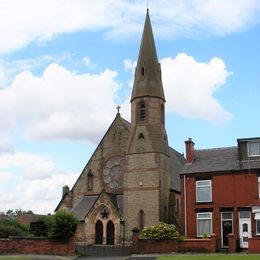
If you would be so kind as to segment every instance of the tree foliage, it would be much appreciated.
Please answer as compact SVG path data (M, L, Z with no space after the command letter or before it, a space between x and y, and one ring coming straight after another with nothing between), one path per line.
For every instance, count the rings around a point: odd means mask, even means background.
M41 236L45 235L51 238L53 238L64 241L68 241L71 236L76 232L77 226L79 223L73 214L64 210L63 211L59 211L54 214L55 215L49 216L42 216L38 218L37 219L34 223L41 223L42 226L46 227L46 228L45 232L41 232L42 230L36 228L35 230L31 229L32 234L33 233L37 236Z
M10 236L28 236L29 232L29 230L27 226L20 224L17 220L5 218L1 219L0 220L0 238L7 238Z
M147 238L158 239L158 240L163 239L181 239L181 237L174 224L159 223L161 224L154 226L148 226L143 229L141 234L142 236Z
M63 211L59 211L54 214L56 215L53 215L53 225L51 231L52 236L57 239L62 240L68 241L71 236L76 233L77 226L79 223L78 221L73 214L64 210Z

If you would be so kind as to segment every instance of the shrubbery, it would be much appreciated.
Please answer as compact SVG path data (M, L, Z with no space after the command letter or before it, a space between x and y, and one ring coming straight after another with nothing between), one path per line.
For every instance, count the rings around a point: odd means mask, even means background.
M0 219L0 238L7 238L10 236L27 236L29 232L29 228L27 226L20 224L17 220L9 219Z
M56 239L68 241L71 236L76 232L77 226L79 223L78 221L72 213L65 211L59 211L54 215L53 216L53 224L51 228L51 233L52 237L56 238Z
M37 221L33 222L32 223L32 228L34 224L40 223L38 227L44 227L39 231L44 231L42 232L37 232L37 231L42 228L36 229L34 232L33 228L31 230L32 233L37 236L46 236L50 238L53 238L64 241L68 241L69 239L75 232L79 223L78 221L73 214L64 210L63 211L59 211L54 214L55 215L49 216L43 216L38 218Z
M161 223L159 225L153 226L148 226L143 229L141 233L142 236L147 238L158 239L158 240L163 239L172 239L174 238L180 240L182 239L180 235L175 226L176 225L171 224Z

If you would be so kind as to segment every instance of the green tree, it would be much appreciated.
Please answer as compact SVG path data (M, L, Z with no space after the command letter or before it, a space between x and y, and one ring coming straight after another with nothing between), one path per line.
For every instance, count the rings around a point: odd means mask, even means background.
M0 238L7 238L10 236L28 236L29 232L29 230L27 226L20 224L17 220L11 219L5 218L7 219L0 219Z
M71 213L64 210L56 212L53 216L53 223L51 227L51 232L50 232L53 238L55 238L59 240L68 241L71 236L76 233L77 226L79 223L75 216Z

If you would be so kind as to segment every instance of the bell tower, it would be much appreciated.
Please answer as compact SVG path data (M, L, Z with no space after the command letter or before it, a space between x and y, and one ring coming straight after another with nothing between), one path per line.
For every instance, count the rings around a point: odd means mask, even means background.
M127 239L130 239L132 227L137 227L141 229L145 226L155 225L162 221L167 222L168 210L168 202L170 187L169 151L165 126L165 99L161 75L161 69L158 61L154 39L149 14L148 8L146 16L135 74L131 100L131 125L129 139L126 152L126 168L124 178L124 211Z

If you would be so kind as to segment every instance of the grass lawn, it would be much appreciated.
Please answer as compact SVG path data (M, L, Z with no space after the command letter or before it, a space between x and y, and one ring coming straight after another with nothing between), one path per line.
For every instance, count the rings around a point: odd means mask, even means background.
M251 260L260 260L260 255L258 254L259 255L250 254L252 255L242 254L218 254L214 255L208 254L206 255L179 255L165 256L161 256L156 259L161 260L208 260L206 259L214 260L242 260L246 259Z
M26 257L12 256L7 256L9 257L5 256L0 256L0 259L3 260L24 260L33 259L31 258Z

